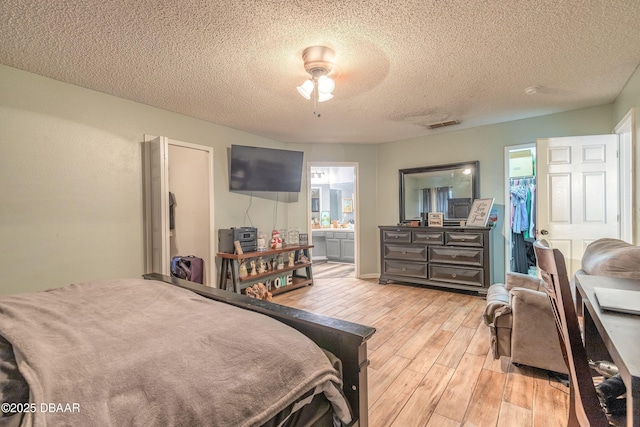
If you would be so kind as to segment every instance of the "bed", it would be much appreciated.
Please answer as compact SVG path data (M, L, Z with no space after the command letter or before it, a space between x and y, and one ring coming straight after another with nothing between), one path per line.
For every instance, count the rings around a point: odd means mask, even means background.
M0 297L0 393L3 416L0 420L2 426L96 425L283 426L367 426L367 369L366 342L376 330L369 327L313 314L167 276L148 274L144 278L86 283L40 292Z

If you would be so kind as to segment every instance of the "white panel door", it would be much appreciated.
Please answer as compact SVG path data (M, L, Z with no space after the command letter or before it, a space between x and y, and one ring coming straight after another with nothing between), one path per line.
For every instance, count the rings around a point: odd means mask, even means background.
M168 175L168 137L158 137L148 142L146 149L148 154L149 174L150 209L149 216L151 236L150 248L151 252L151 272L170 275L169 217L169 209L168 194L169 190Z
M545 239L555 248L559 249L565 257L570 278L580 267L582 255L587 245L598 238L620 238L619 218L618 169L618 135L595 135L593 136L548 138L537 139L537 177L538 183L537 238Z

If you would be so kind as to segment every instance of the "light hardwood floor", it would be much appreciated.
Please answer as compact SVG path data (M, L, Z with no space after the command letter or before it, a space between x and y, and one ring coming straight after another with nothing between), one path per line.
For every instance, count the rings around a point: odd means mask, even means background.
M316 279L314 285L274 296L276 303L375 327L377 331L368 343L369 357L369 414L371 427L456 426L545 427L566 425L568 406L568 388L548 377L547 372L525 367L517 368L504 359L494 360L489 350L489 329L482 323L481 314L486 302L482 297L397 284L379 285L376 280L361 280L353 278Z
M320 279L335 278L354 278L355 265L353 264L331 262L315 263L314 261L313 268L313 274L314 278Z

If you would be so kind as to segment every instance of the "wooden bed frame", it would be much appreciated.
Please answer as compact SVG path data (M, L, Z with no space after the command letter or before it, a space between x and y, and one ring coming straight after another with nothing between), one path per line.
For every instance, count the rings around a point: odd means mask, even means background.
M229 304L266 315L292 327L305 335L321 347L331 352L342 361L343 369L343 387L344 393L354 413L354 420L351 426L368 427L368 395L367 368L369 364L366 342L375 332L374 328L300 310L265 301L259 300L235 293L156 273L142 275L145 279L162 281L194 292L207 298Z

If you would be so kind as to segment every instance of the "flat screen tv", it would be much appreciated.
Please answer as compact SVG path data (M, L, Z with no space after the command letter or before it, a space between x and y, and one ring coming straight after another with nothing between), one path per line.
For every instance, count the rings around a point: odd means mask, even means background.
M300 192L303 162L303 152L287 150L235 145L231 145L230 156L230 173L229 182L230 190L241 191L299 192Z

